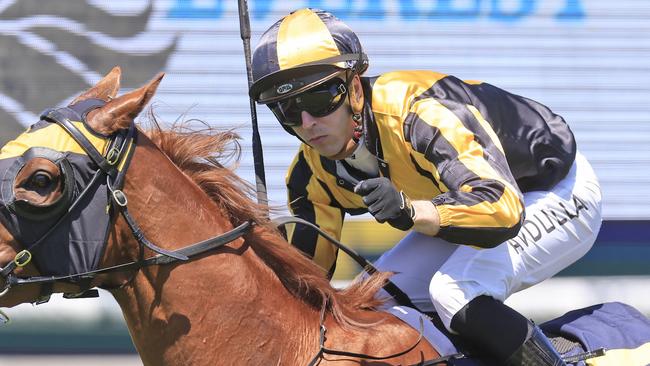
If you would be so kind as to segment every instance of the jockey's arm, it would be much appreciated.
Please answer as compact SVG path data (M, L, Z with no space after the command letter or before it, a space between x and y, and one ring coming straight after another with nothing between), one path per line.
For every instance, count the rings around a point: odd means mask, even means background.
M416 127L412 127L409 140L414 150L413 157L422 161L421 166L425 166L425 161L431 163L435 170L430 175L439 174L442 191L430 201L413 200L412 204L415 210L414 230L427 235L435 235L454 243L484 247L493 247L517 234L523 215L523 206L521 194L512 176L495 133L487 123L477 126L462 120L463 116L458 116L445 106L433 99L424 99L413 104L410 111ZM483 139L494 145L497 153L485 152L485 147L476 141L476 136L487 135ZM480 131L470 130L477 127ZM431 155L430 151L438 152ZM491 130L487 134L484 130Z
M316 225L322 230L340 241L344 215L343 210L331 202L328 194L314 175L301 149L290 166L286 181L288 198L288 208L292 215L303 219ZM288 241L304 253L320 266L331 276L335 268L338 248L333 245L324 237L320 235L313 229L307 226L297 224L287 230Z

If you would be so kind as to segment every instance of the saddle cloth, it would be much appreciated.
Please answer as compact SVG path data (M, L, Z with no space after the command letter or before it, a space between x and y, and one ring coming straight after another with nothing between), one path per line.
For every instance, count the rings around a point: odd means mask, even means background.
M572 364L576 366L650 366L650 320L633 307L619 302L609 302L571 311L564 315L540 325L541 329L547 334L560 353L565 357L605 348L606 352L601 356L592 358ZM435 326L429 321L424 321L423 337L435 347L442 356L455 354L459 351L448 336L448 332ZM394 306L387 311L419 331L421 317L430 318L415 310L404 306ZM451 361L450 365L461 366L493 366L490 361L471 358L464 358Z

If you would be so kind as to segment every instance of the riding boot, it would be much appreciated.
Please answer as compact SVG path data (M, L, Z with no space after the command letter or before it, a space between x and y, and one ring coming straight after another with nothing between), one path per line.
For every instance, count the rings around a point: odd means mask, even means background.
M566 364L547 338L538 327L531 323L529 325L530 332L524 343L510 356L506 362L506 366L566 366Z
M565 366L565 364L546 338L539 329L528 319L503 303L491 297L483 295L472 300L466 305L452 318L450 326L452 331L457 333L462 340L466 342L465 346L466 350L475 355L484 357L497 365L518 366Z

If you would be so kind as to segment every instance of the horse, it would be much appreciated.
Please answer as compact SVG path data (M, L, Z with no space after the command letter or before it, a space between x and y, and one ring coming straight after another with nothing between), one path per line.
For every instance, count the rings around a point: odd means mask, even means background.
M121 308L135 347L145 365L413 365L440 358L439 352L422 337L421 331L378 309L382 303L374 296L390 275L377 274L342 289L332 288L324 271L288 243L267 217L265 207L252 201L252 186L237 176L233 168L221 162L224 158L236 161L240 151L234 131L193 132L183 128L163 129L155 125L146 131L133 122L153 96L163 77L162 73L138 89L117 97L122 69L117 66L99 81L72 101L68 107L45 111L39 122L0 150L0 307L44 301L53 293L63 293L71 297L89 295L92 288L108 289Z

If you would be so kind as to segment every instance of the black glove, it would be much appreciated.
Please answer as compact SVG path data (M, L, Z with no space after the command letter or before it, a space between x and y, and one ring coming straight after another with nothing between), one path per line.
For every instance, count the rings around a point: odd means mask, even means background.
M397 190L389 179L384 177L369 179L362 181L355 186L354 191L363 197L363 202L367 205L369 211L379 223L387 222L392 226L400 230L409 230L414 224L415 212L408 197L402 192Z

